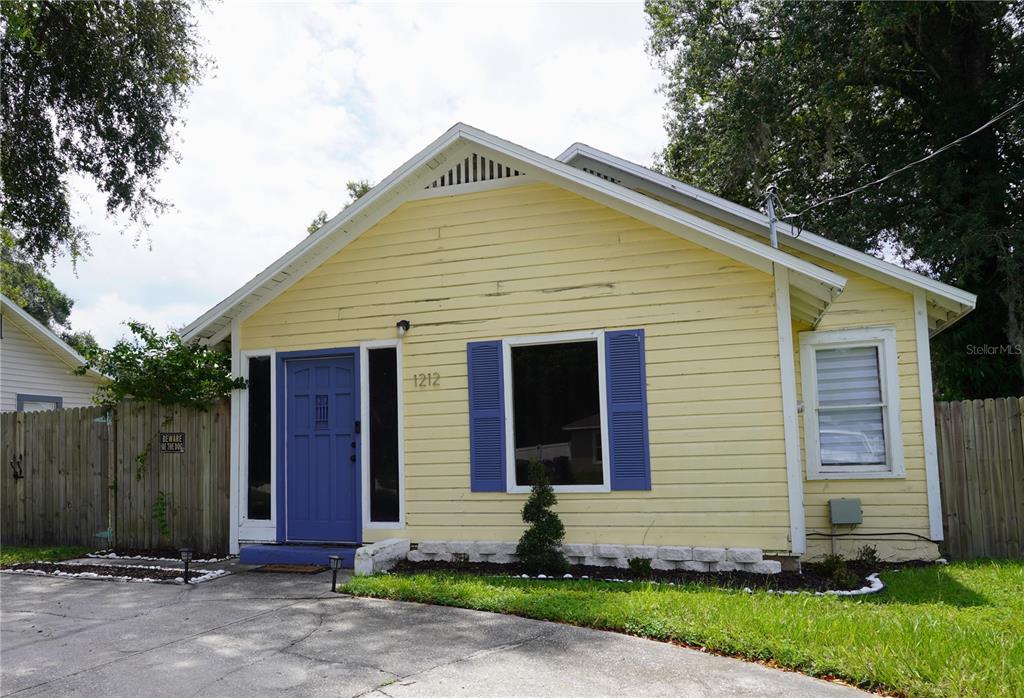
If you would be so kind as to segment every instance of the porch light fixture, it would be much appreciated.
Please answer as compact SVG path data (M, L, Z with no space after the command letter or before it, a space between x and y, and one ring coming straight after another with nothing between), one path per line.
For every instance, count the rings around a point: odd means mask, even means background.
M193 557L193 549L186 547L180 549L179 552L181 559L184 563L184 574L183 576L185 585L189 583L189 564Z
M410 322L404 319L397 321L396 326L397 332L399 337L404 336L409 330L411 326Z
M342 558L337 555L329 555L329 562L332 572L332 592L336 591L337 574L342 565Z

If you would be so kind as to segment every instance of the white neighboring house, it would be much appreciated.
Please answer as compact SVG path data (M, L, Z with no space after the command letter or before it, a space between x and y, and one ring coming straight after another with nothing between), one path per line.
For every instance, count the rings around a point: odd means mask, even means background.
M51 330L42 324L5 296L0 293L0 411L32 411L89 406L98 387L104 379L103 375L91 370L84 376L72 374L73 369L85 363L85 359Z

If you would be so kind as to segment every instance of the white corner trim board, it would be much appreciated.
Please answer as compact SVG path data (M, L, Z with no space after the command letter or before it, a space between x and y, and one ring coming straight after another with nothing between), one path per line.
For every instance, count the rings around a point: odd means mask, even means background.
M798 417L795 362L789 290L788 268L776 267L774 280L775 284L776 314L782 394L785 457L786 461L791 551L796 554L806 553L806 529L803 493L803 478Z
M922 430L926 475L926 483L930 536L933 541L940 541L944 539L939 467L938 462L936 429L933 396L933 384L931 366L928 320L925 291L917 290L914 294L916 350L919 375L920 405L922 420Z

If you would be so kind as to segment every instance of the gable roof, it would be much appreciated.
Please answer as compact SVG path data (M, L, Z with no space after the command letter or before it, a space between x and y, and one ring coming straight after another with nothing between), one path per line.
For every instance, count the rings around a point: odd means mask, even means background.
M49 350L65 363L74 368L86 364L86 359L75 350L48 327L40 322L26 311L3 294L0 294L0 308L4 317L12 315L16 318L15 323L30 336ZM105 378L104 375L92 369L88 369L87 374L98 378Z
M718 219L752 233L768 238L768 217L763 214L585 144L576 142L556 159L635 190ZM946 328L971 311L976 306L976 295L838 243L805 230L798 231L789 223L777 222L781 244L822 259L834 262L883 283L912 292L917 288L925 292L929 319L929 328L932 335Z
M232 323L241 321L404 203L430 193L443 193L446 189L432 190L447 175L450 195L481 184L475 178L459 177L454 185L451 177L460 165L482 158L523 174L522 180L549 182L770 274L776 264L789 269L794 314L814 325L847 283L845 277L713 222L556 159L550 158L462 123L456 124L365 194L221 302L188 325L181 334L186 341L220 342L230 335ZM511 182L494 182L497 186Z

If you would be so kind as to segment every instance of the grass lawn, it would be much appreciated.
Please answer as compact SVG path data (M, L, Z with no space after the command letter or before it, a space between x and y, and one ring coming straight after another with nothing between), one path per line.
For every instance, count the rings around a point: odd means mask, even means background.
M340 590L350 594L463 607L568 623L701 647L724 654L772 662L813 675L840 677L863 688L881 689L912 696L1024 696L1024 561L979 561L882 573L887 588L877 595L848 598L750 593L696 585L684 586L568 580L548 581L435 573L355 577Z
M90 547L72 546L5 546L0 547L0 567L24 562L43 561L57 561L81 557L94 549Z

